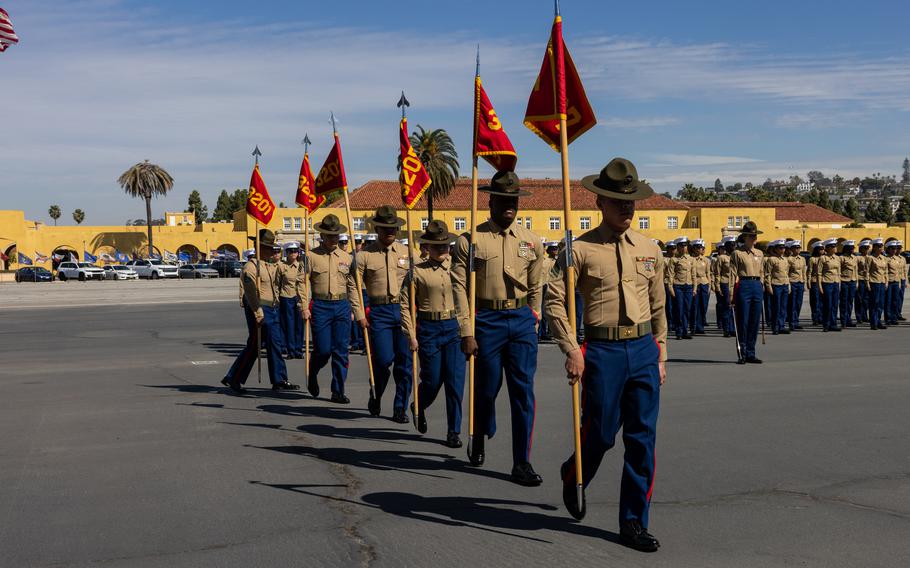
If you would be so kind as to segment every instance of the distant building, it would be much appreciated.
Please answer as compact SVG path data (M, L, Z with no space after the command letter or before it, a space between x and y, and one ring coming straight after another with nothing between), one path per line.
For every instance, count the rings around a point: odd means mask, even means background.
M815 182L807 181L803 181L796 186L797 193L802 194L809 192L816 187Z

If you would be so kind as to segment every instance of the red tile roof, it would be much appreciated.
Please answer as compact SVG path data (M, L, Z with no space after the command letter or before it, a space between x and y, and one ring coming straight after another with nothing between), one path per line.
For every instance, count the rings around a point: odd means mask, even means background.
M798 202L683 202L690 208L775 208L776 220L794 220L806 223L852 223L852 219L823 208L817 205Z
M353 191L350 195L351 208L355 210L372 210L384 204L392 204L397 207L401 205L400 187L397 180L371 180ZM520 207L524 210L561 210L563 206L562 184L559 179L522 179L521 187L530 191L533 195L521 198ZM466 178L460 178L448 196L441 200L435 200L433 205L435 210L469 210L471 205L471 180ZM596 210L595 200L596 195L582 187L580 180L572 180L570 184L573 210ZM660 195L656 195L638 202L636 208L640 210L672 209L683 210L688 208L681 202L677 202ZM478 209L483 210L488 209L488 193L478 192ZM418 204L416 209L426 210L426 196ZM336 208L344 206L341 199L328 206ZM479 185L483 186L489 180L479 180Z

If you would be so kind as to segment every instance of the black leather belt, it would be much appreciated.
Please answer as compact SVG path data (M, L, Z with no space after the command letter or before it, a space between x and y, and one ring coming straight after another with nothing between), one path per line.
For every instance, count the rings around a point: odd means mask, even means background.
M499 300L491 300L478 298L476 301L476 305L477 309L499 310L497 311L519 309L528 305L527 297L522 298Z
M741 280L760 280L761 278L762 277L754 276L739 276L738 279Z
M450 310L436 311L418 311L418 319L424 321L442 321L455 319L456 313L454 309Z
M369 296L368 299L370 305L380 305L395 304L399 304L400 302L398 297L388 296L377 297Z
M346 294L325 294L313 293L313 299L317 300L326 301L338 301L346 299Z
M649 334L652 332L652 326L650 321L630 326L617 326L619 327L585 325L585 340L595 339L593 340L619 341L636 339Z

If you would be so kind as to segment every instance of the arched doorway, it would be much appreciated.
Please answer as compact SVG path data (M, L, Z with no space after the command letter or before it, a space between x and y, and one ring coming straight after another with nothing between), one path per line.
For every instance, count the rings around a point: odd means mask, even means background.
M203 261L203 256L200 250L195 245L189 244L179 246L177 251L178 259L181 260L192 263L197 263Z
M53 249L51 258L52 264L52 269L55 271L61 262L72 261L74 257L76 261L81 261L81 256L76 247L69 245L60 245Z
M212 249L217 253L217 257L225 257L232 260L240 260L240 251L233 245L225 243L220 245L216 249Z
M16 244L14 243L7 248L4 252L4 256L7 260L0 259L2 262L2 268L5 270L9 270L12 263L16 262L17 248Z

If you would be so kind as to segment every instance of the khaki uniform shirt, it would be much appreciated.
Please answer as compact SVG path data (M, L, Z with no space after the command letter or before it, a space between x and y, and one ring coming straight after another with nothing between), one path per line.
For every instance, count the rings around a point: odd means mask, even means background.
M809 280L812 285L817 285L818 279L818 274L819 262L821 257L810 257L808 267L808 274Z
M886 257L888 264L888 282L898 282L904 279L906 274L903 259L900 255L893 255L895 256Z
M667 267L670 274L670 281L671 285L685 285L689 284L694 286L696 282L694 259L687 253L680 256L675 256L670 259Z
M306 285L306 275L301 261L299 260L292 263L283 260L279 263L280 283L281 287L280 292L280 298L288 298L299 297L302 302L307 299Z
M386 249L377 241L370 244L357 253L357 268L368 297L398 299L403 281L408 271L410 261L408 247L395 241ZM362 313L356 317L362 320Z
M827 283L840 283L840 275L841 271L842 257L835 255L829 255L825 254L819 258L816 281L820 284Z
M765 266L764 284L766 288L773 286L779 286L784 285L789 286L790 281L789 277L790 263L788 258L781 256L766 257Z
M866 281L868 277L868 264L869 254L865 255L860 255L856 257L857 263L857 279L860 281Z
M362 312L362 297L357 287L354 271L352 267L352 256L339 248L329 251L323 244L307 252L311 296L304 300L308 303L311 298L346 295L352 309L355 314Z
M543 262L541 272L543 281L543 284L547 284L549 280L549 275L552 271L556 263L556 258L552 258L548 256L545 256Z
M731 262L734 274L737 279L744 277L756 277L761 278L763 275L763 264L764 256L761 250L753 247L751 250L746 250L743 246L733 251L731 255Z
M455 316L455 308L450 271L451 263L449 259L441 263L429 259L415 265L414 272L415 305L418 312L451 312L451 317ZM412 338L416 338L416 327L412 325L412 315L410 309L410 279L406 277L401 289L400 301L402 317L402 327L405 333Z
M883 255L868 255L867 266L868 284L888 284L889 278L889 267L888 258Z
M790 283L802 283L806 281L806 263L804 258L800 255L796 255L788 257L789 269L788 275Z
M729 254L724 253L718 255L712 266L714 287L715 291L719 293L721 284L730 284L733 280L731 258Z
M642 234L629 230L620 235L604 227L599 227L586 233L573 243L574 261L578 276L578 289L584 301L583 324L594 326L615 327L651 322L652 332L660 348L660 361L667 361L667 325L665 309L665 289L663 283L663 266L659 247ZM552 333L562 351L568 353L578 348L575 330L570 328L566 307L566 287L563 277L551 281L546 306Z
M845 255L841 257L841 282L854 282L858 280L858 257L851 255Z
M712 281L711 276L711 261L709 257L703 256L693 257L695 283L698 285L711 285Z
M664 271L664 283L669 286L672 285L670 278L669 264L673 257L664 256L662 259L662 263Z
M528 304L536 314L541 314L542 272L545 253L540 237L529 230L514 224L504 231L490 220L479 225L474 240L475 247L476 299L485 300L527 299ZM462 337L472 335L467 290L468 277L469 235L465 233L457 239L451 272L455 303Z
M272 263L265 261L260 262L251 260L245 264L241 277L246 302L252 311L257 312L261 306L270 307L277 307L280 290L280 269L278 263Z

